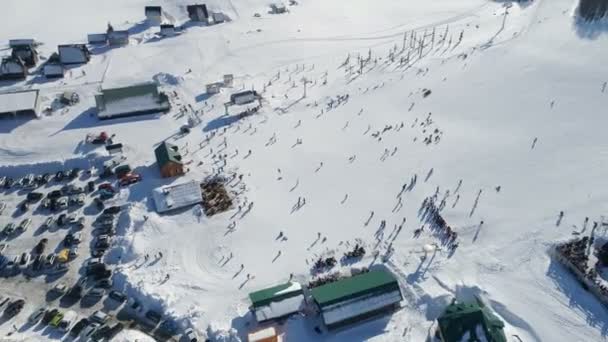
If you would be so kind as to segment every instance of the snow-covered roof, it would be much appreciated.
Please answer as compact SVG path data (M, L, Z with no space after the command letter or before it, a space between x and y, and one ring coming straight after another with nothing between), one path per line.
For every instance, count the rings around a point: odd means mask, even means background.
M270 327L251 333L248 337L248 341L252 342L263 341L267 339L271 338L277 335L274 327Z
M393 304L399 303L402 298L399 290L373 296L363 299L354 299L349 302L336 304L329 307L323 308L323 317L326 325L330 325L338 323L357 316L363 315L367 313Z
M152 196L156 206L157 212L161 213L176 209L177 209L192 205L202 202L202 194L200 184L195 181L189 181L189 182L161 187L154 189L152 193Z
M0 93L0 113L10 113L22 111L34 111L38 117L39 114L37 109L38 107L38 102L39 90L25 90L23 91L14 92L6 93Z
M301 294L296 296L283 299L275 302L271 302L267 305L255 308L254 311L257 322L261 322L277 318L286 316L297 312L303 310L305 301L303 294Z
M157 83L152 82L148 82L125 87L117 88L102 89L101 94L95 95L98 113L98 117L102 119L127 115L151 113L165 111L170 109L170 103L158 91Z

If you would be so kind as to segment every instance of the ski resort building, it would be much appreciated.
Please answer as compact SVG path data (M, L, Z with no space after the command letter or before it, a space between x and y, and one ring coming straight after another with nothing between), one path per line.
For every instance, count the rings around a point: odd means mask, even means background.
M203 199L202 196L201 187L199 183L195 181L191 181L189 182L161 187L153 189L152 196L158 213L164 213L202 203Z
M4 93L0 93L0 116L9 115L33 115L39 118L40 114L39 108L40 106L39 91L37 90L26 90L22 91Z
M283 284L250 293L249 297L252 303L251 309L258 323L280 319L301 311L305 304L305 300L302 288L300 284L296 282L288 282Z
M145 15L147 20L151 23L157 25L161 23L162 19L162 10L161 6L146 6L145 9Z
M184 175L184 167L181 155L177 146L164 141L154 150L158 166L162 177L166 178Z
M30 46L34 47L36 44L35 40L33 39L11 39L13 40L9 40L9 47L12 48L18 47L21 46Z
M159 92L157 84L152 82L145 83L119 88L102 89L100 94L95 95L96 105L99 119L109 119L119 117L148 114L170 111L171 106L168 98L164 93Z
M51 78L63 78L65 70L64 67L61 63L59 57L58 53L53 53L46 62L43 66L42 70L45 77L50 79Z
M11 56L14 58L18 58L22 60L26 67L31 67L35 66L38 62L39 58L38 57L38 53L35 48L31 45L19 45L12 48Z
M4 57L0 63L0 80L14 80L25 79L27 75L27 68L24 63L20 58L10 57Z
M251 103L259 99L259 96L256 91L252 90L247 90L249 91L245 91L237 93L231 95L230 99L232 104L238 105L242 105Z
M58 45L58 52L61 63L65 65L74 64L84 64L90 62L90 52L85 44L71 44L67 45Z
M397 280L392 274L385 270L374 270L320 286L311 289L312 296L321 314L326 327L331 330L382 315L398 308L402 299L401 291Z
M458 303L454 300L446 309L442 316L438 317L438 322L437 335L442 342L478 341L497 342L506 342L507 340L503 331L504 323L490 311L490 309L478 301L471 303Z
M197 4L195 5L188 5L187 8L188 15L191 21L200 22L207 22L209 17L209 14L207 8L205 4Z

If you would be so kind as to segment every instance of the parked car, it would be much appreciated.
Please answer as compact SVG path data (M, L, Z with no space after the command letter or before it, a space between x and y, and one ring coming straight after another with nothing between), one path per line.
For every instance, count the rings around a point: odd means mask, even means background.
M77 219L77 220L74 224L74 228L80 230L84 228L85 222L85 217L82 216Z
M107 249L93 249L95 250L91 250L91 256L95 258L97 258L101 257L105 254L106 250Z
M81 333L83 329L87 327L90 323L90 322L87 318L83 318L77 322L72 328L69 333L69 335L75 338L76 337Z
M26 252L23 252L21 255L19 262L19 266L20 265L25 267L30 261L30 254Z
M49 182L51 178L51 174L49 173L44 173L41 177L41 184L45 184Z
M120 185L123 186L127 186L138 182L142 179L141 175L134 173L128 173L121 177L120 180Z
M114 290L109 292L108 297L120 303L126 302L127 296L121 292Z
M54 327L58 327L59 323L63 320L64 315L63 313L58 311L51 319L49 323L50 326Z
M38 323L43 317L46 311L47 310L43 308L39 308L30 315L28 319L28 323L32 325L34 325Z
M115 192L104 189L101 189L99 193L99 199L103 201L106 200L107 200L115 196Z
M113 222L115 218L115 214L113 213L106 213L104 212L96 218L95 222L97 223L104 222L108 221L112 223ZM114 208L112 207L111 207L107 209ZM117 210L120 211L120 210L121 209Z
M161 321L162 317L163 316L159 313L153 310L148 310L145 315L148 319L156 324L157 324Z
M192 328L189 328L184 331L184 335L183 335L187 342L198 342L198 339L196 334Z
M52 288L52 292L57 293L55 294L64 295L67 290L67 286L65 283L61 282L59 283L58 283Z
M19 300L14 301L9 304L8 305L4 311L4 315L8 317L13 317L20 313L24 306L26 302L22 299L17 299Z
M29 208L29 205L27 201L23 201L19 206L19 208L22 212L26 212Z
M68 224L73 224L77 222L78 220L78 218L74 215L68 215L66 219Z
M115 192L115 190L111 184L112 183L107 183L103 183L98 186L98 190L107 190Z
M44 264L44 256L40 255L37 255L34 257L34 261L32 263L32 270L37 271L41 270Z
M63 171L58 171L55 175L55 181L60 182L64 179L65 175Z
M98 288L94 288L88 291L84 297L83 300L91 301L95 301L100 299L104 296L105 292L103 289Z
M64 315L63 319L61 321L58 326L58 329L63 332L67 332L73 323L77 316L76 312L72 311L67 311Z
M55 308L56 309L48 310L46 311L43 316L41 324L45 325L49 324L52 319L59 313L59 310Z
M67 177L70 179L74 179L78 177L80 172L80 169L78 168L74 168L67 172Z
M2 214L6 208L7 206L5 202L1 201L0 202L0 214Z
M90 317L90 319L92 322L96 322L100 324L104 324L109 318L109 315L106 313L100 310L96 310Z
M67 222L67 214L63 213L59 215L57 221L58 226L64 226Z
M45 265L48 267L52 267L55 263L56 257L54 253L51 253L47 255Z
M47 198L52 199L57 199L63 196L63 194L61 190L53 190L47 194Z
M48 239L46 238L42 238L34 248L34 253L39 255L44 253L44 251L48 242Z
M52 200L48 198L43 198L40 207L44 209L49 209L51 208Z
M45 221L43 224L43 226L45 229L49 229L53 226L54 220L55 219L51 216L49 216Z
M10 303L11 299L10 297L6 296L7 297L2 297L0 300L0 309L4 309L6 305Z
M112 206L105 209L104 208L103 214L116 214L120 213L121 209L121 207L119 206Z
M108 289L112 287L113 285L113 283L111 279L102 279L96 282L94 286L94 287L99 288Z
M32 174L28 174L19 180L19 184L23 187L25 188L30 186L30 182L31 184L34 180L34 178Z
M13 223L11 222L7 224L3 230L3 234L8 235L6 236L12 235L16 228L16 225Z
M68 202L67 198L63 197L62 197L57 200L57 207L59 210L66 209L68 206Z
M44 196L45 195L39 192L31 192L26 195L26 200L31 203L34 203L40 201Z
M1 176L0 179L0 187L4 187L4 186L6 182L7 177L5 176Z
M99 327L99 324L95 323L91 323L83 329L80 335L79 341L89 341L89 339L95 332Z
M29 218L26 218L20 222L18 229L25 231L28 229L32 222L33 221Z
M0 255L4 253L4 252L8 246L6 243L2 243L1 245L0 243Z
M15 182L13 178L7 177L5 181L4 186L5 189L11 189Z

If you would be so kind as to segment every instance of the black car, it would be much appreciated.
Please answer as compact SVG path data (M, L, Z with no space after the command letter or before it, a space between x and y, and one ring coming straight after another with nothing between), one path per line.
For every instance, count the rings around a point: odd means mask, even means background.
M82 330L90 324L90 322L87 318L83 318L75 324L72 328L69 333L69 335L73 337L77 337L80 334Z
M80 169L78 168L74 168L67 172L67 176L69 179L73 179L77 178L80 172Z
M4 311L4 314L8 317L13 317L20 313L24 306L25 302L23 299L19 299L15 301L10 303Z
M94 258L98 258L103 257L106 251L105 249L96 249L91 251L91 256Z
M113 338L124 329L124 325L122 323L118 323L116 324L110 328L106 336L105 337L109 340L111 340Z
M47 325L51 321L54 316L56 316L59 311L58 309L51 309L53 310L46 311L41 321L43 325Z
M94 192L95 190L95 182L93 181L89 181L87 184L87 188L88 192Z
M121 209L121 207L117 206L113 206L106 208L103 212L103 214L115 214L120 213Z
M94 287L99 288L107 289L111 288L113 284L111 280L109 279L102 279L95 283Z
M81 286L77 284L70 289L66 295L67 296L76 299L80 299L82 296L82 286Z
M59 182L63 180L65 176L63 172L64 171L58 171L55 175L55 181Z
M45 173L41 176L41 180L40 184L45 184L49 182L51 178L51 175L49 173Z
M36 192L31 192L26 195L26 200L31 203L34 203L41 200L42 199L44 195L42 193Z
M50 199L57 199L63 196L61 190L53 190L47 194L47 197Z
M27 211L29 209L29 205L27 201L25 201L20 204L19 209L23 212Z
M48 244L48 239L44 238L42 238L34 248L34 253L39 255L43 253L46 247L47 242Z
M14 179L13 179L9 177L7 177L5 181L4 187L7 189L10 189L14 184Z
M112 290L114 291L110 291L108 297L120 303L122 303L126 301L127 297L126 295L118 291Z
M155 311L151 310L149 310L146 314L145 316L151 321L157 324L159 323L162 317L161 314Z
M69 247L74 243L74 235L70 233L68 233L65 237L63 243L64 241L64 246Z

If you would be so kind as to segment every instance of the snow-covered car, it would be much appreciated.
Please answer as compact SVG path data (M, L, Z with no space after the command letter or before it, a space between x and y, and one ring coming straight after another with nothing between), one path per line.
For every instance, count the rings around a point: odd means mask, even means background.
M49 216L44 222L42 226L46 229L50 229L53 225L54 221L54 218L51 216Z
M80 334L79 337L79 341L89 341L89 339L95 332L99 327L99 323L91 323L91 324L84 328Z
M108 297L117 302L122 303L127 300L127 296L121 292L113 290L109 292Z
M57 200L57 205L58 209L66 209L68 206L68 202L67 198L63 197L62 197Z
M32 325L34 325L38 323L42 318L44 315L46 311L44 308L39 308L31 314L28 318L28 323Z
M100 310L96 310L90 317L90 320L94 322L96 322L100 324L104 324L109 318L108 314Z
M4 187L5 186L7 177L5 176L1 176L0 179L0 187Z
M30 255L28 252L23 252L19 260L19 265L25 267L29 264L31 256Z
M189 328L184 331L183 338L184 338L189 342L198 342L198 338L196 334L192 328Z
M16 228L16 226L14 223L10 222L5 227L3 231L3 234L7 236L12 235Z
M7 206L5 202L1 201L0 202L0 214L2 214L6 208Z
M85 201L85 197L84 194L76 194L78 195L73 195L68 198L68 204L71 205L84 205Z
M55 264L56 256L54 253L51 253L47 255L45 262L45 266L50 268L51 267Z
M0 243L0 254L3 254L6 249L8 245L6 243L2 243L1 245Z

